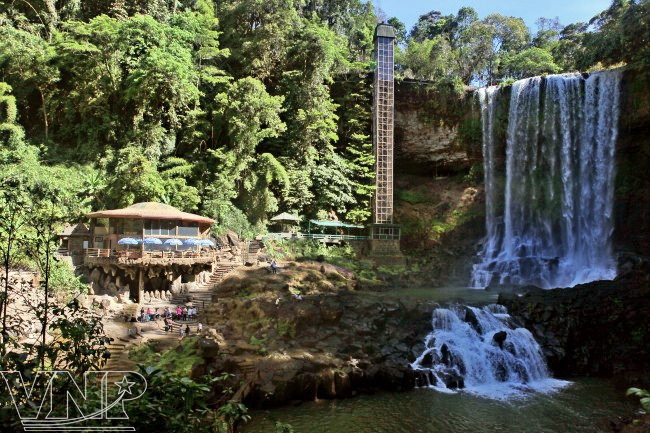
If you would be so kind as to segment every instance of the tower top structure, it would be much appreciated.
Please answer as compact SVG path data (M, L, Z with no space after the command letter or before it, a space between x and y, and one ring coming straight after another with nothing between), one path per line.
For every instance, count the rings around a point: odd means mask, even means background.
M376 26L373 38L375 41L378 37L382 37L395 39L396 37L395 32L393 26L390 25L385 23L381 23Z

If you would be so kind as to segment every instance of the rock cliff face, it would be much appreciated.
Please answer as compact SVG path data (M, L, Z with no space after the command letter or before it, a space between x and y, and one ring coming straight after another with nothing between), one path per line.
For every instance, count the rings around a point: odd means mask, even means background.
M460 96L451 91L447 92L434 91L427 83L405 80L396 83L395 92L395 158L397 170L414 174L444 175L467 171L474 164L481 161L480 126L479 114L470 91Z
M650 161L650 73L626 71L623 76L619 135L617 151L615 205L615 227L614 238L616 250L630 252L647 256L650 249L650 178L648 171Z
M297 264L283 264L279 274L269 275L264 268L249 268L231 276L222 282L217 291L218 301L207 312L206 323L214 335L206 334L203 346L219 348L203 352L204 363L195 367L193 374L198 376L210 372L231 372L243 384L236 396L250 406L263 407L285 404L293 400L313 400L317 398L346 398L360 393L380 390L399 391L412 389L415 385L415 376L409 365L423 349L424 338L430 330L431 312L436 307L433 303L400 301L389 294L378 292L356 292L353 276L329 265L303 263ZM300 291L301 297L291 295Z
M524 296L501 294L498 301L507 307L510 314L531 331L544 350L549 366L556 377L589 376L613 377L627 386L650 386L650 334L650 282L647 262L641 265L644 270L637 269L613 281L600 281L565 289L545 290L530 288Z

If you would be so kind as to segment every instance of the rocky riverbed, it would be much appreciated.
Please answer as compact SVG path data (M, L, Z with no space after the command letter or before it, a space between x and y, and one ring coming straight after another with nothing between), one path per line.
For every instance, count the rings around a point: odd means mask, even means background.
M210 330L200 342L204 362L194 368L193 375L227 371L236 374L242 384L237 396L250 406L263 407L284 404L292 401L350 397L358 393L380 390L398 391L412 389L415 383L414 374L408 364L422 351L424 337L430 330L431 312L436 304L432 302L399 300L389 292L361 290L354 275L344 269L318 262L283 263L278 274L271 274L265 266L244 268L225 279L215 291L214 302L206 312L206 322Z

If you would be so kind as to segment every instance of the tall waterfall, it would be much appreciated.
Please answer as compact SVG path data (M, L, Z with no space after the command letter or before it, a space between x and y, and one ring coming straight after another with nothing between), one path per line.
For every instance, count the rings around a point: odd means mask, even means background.
M478 265L474 265L471 287L484 288L491 283L520 285L533 284L543 288L566 287L601 279L613 279L616 275L616 266L612 251L614 179L614 154L618 128L620 70L594 73L586 79L580 74L570 74L531 78L515 82L512 86L509 106L505 148L505 181L499 163L498 144L495 138L495 111L501 90L494 87L479 90L483 130L483 146L486 198L486 236Z
M529 331L515 326L503 305L490 305L482 308L455 306L449 309L437 307L432 316L433 331L425 338L425 350L410 366L416 371L421 386L430 386L442 391L451 392L456 389L464 389L471 393L495 399L505 399L521 396L531 391L546 392L568 385L568 382L550 378L541 349Z

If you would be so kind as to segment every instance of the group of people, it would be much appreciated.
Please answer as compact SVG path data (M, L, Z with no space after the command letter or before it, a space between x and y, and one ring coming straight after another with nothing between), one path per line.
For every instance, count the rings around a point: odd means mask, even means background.
M188 307L177 306L176 310L166 306L161 314L158 307L153 310L153 312L149 306L145 311L145 307L141 308L139 317L132 316L129 320L126 316L124 321L139 322L143 323L148 321L157 320L162 317L164 322L164 332L171 332L177 326L179 337L189 336L191 332L190 325L186 324L185 329L181 323L174 323L174 320L178 322L192 320L197 317L197 308L192 306ZM197 325L197 333L200 334L203 329L203 325L199 322Z
M197 317L197 307L192 306L188 307L187 306L181 307L179 304L173 312L169 307L165 307L164 312L164 318L171 318L175 320L183 320L181 321L193 320Z
M192 306L188 307L186 306L182 307L179 305L173 310L169 307L165 307L161 315L158 308L156 308L152 311L150 307L145 308L141 308L139 318L138 316L137 321L142 323L154 320L158 320L162 317L179 321L183 321L194 320L197 316L198 311L197 307ZM124 321L128 321L127 316Z
M164 317L164 328L165 332L172 332L175 326L177 326L178 332L179 337L189 336L191 332L190 326L188 323L183 330L183 326L181 323L175 324L171 317ZM203 327L202 323L197 323L197 334L201 334Z

